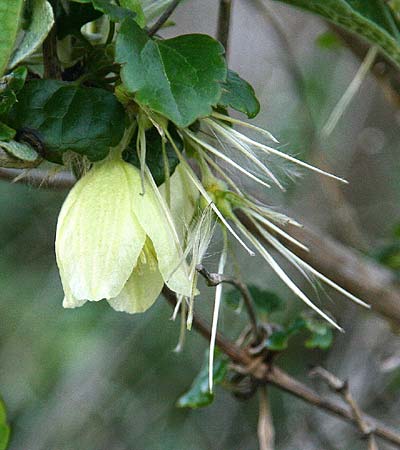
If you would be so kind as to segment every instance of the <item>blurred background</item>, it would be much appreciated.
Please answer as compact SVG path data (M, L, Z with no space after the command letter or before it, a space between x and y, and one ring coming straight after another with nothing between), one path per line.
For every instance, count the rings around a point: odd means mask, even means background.
M6 403L12 430L11 450L252 450L258 448L257 431L258 406L257 397L241 402L219 387L213 404L206 409L190 410L176 408L175 402L188 388L201 367L208 344L194 332L188 333L183 351L175 354L180 324L172 322L170 306L161 298L147 313L134 316L115 312L106 303L88 304L76 310L64 310L61 305L63 295L54 257L55 222L66 192L54 192L0 181L0 392ZM400 269L400 245L395 233L400 221L400 114L385 97L374 77L368 76L331 135L322 141L315 139L355 74L361 63L348 49L327 35L328 26L316 17L273 1L234 0L229 56L230 66L253 85L262 105L261 113L253 122L273 132L287 150L313 162L328 164L332 171L350 181L341 191L356 224L356 232L345 226L345 222L337 219L342 202L334 201L319 177L308 172L289 185L287 193L269 192L263 198L299 221L360 249L371 257L380 258L394 270ZM280 367L326 393L326 389L306 377L311 365L323 365L343 379L348 379L354 395L364 411L400 429L400 339L383 319L350 303L342 297L328 291L320 293L317 302L328 307L346 330L345 334L336 334L330 351L308 350L295 340L288 352L278 360ZM271 387L272 410L276 434L276 448L282 450L356 450L366 448L366 443L351 426ZM163 31L164 37L196 32L215 35L219 3L214 0L186 0L172 16L177 25ZM279 320L287 321L305 309L276 278L260 259L243 254L237 249L244 280L258 286L274 290L288 302ZM246 322L246 317L224 307L221 313L220 329L235 339ZM196 306L210 320L213 289L204 287ZM215 271L220 241L217 237L207 256L206 266ZM379 449L391 449L382 443Z

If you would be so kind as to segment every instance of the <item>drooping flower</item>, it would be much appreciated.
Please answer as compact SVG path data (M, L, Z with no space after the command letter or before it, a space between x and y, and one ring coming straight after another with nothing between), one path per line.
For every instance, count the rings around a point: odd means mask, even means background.
M71 308L83 305L87 301L98 301L105 298L115 310L135 313L144 311L152 305L160 293L164 283L178 295L189 296L191 291L191 285L178 236L168 209L148 170L146 170L143 178L137 169L116 156L95 164L93 168L77 182L68 195L61 210L57 225L56 248L57 261L65 294L63 306Z

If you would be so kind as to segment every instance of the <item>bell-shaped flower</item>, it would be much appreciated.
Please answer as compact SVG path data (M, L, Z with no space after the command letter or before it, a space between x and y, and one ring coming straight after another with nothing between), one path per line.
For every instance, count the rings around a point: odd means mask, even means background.
M179 240L167 206L149 173L142 179L138 169L118 158L114 158L98 163L84 176L73 187L65 201L60 213L57 226L56 247L56 257L65 294L64 307L73 308L81 305L88 301L97 301L106 299L115 310L133 313L145 311L154 303L160 293L164 283L178 295L189 296L191 292L191 285Z

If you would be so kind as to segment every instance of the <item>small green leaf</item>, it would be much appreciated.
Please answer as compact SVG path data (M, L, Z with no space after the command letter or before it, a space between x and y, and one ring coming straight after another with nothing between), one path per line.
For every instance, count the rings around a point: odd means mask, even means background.
M283 309L284 305L284 301L273 291L265 290L253 285L249 285L248 288L253 299L255 305L258 311L262 313L269 314L276 312ZM228 291L224 294L224 298L228 305L236 309L239 307L241 300L241 294L237 289Z
M153 126L151 129L146 132L146 163L150 170L158 187L165 182L165 173L163 156L162 141L160 134ZM168 142L165 146L165 150L167 155L169 166L169 172L171 176L174 173L175 169L179 162L179 160L171 144ZM123 153L123 159L140 169L140 162L135 145L130 145ZM175 130L170 128L169 132L170 132L178 148L183 148L182 142ZM136 137L135 135L132 141L136 143Z
M20 91L24 85L27 74L27 70L26 67L21 66L14 71L0 79L0 116L7 114L11 108L17 100L16 93Z
M20 20L24 4L24 0L13 0L11 1L1 1L0 4L0 76L3 75L8 63L9 59L14 48L14 44L17 36Z
M319 348L323 350L325 350L329 348L332 344L333 338L333 334L331 329L327 328L324 333L313 333L309 339L305 341L305 346L308 348Z
M128 9L132 11L136 14L135 20L138 24L139 26L143 28L146 24L146 19L140 0L120 0L120 2L121 6Z
M189 391L187 392L178 399L177 406L182 408L186 407L191 408L198 408L210 405L214 398L214 393L210 393L209 389L208 370L209 370L208 363L208 352L207 350L201 370L194 380ZM228 362L225 356L217 350L215 354L213 373L214 386L222 383L226 376L228 369Z
M50 31L54 23L54 19L53 10L49 2L45 0L31 0L30 4L31 12L31 19L29 24L23 35L22 40L13 54L9 63L10 68L14 67L38 49L43 42Z
M121 26L116 43L116 61L122 65L121 77L125 86L130 93L135 95L135 99L139 104L163 115L180 127L186 127L193 123L197 118L208 116L221 97L221 84L226 78L226 65L223 55L224 50L220 43L207 35L183 35L172 39L160 40L150 39L144 31L131 19L126 19Z
M18 101L11 110L8 119L8 125L18 130L24 129L33 130L40 138L47 152L60 156L63 152L72 151L85 155L92 161L102 160L108 153L109 148L118 144L122 137L125 127L125 113L123 108L112 93L106 90L79 86L55 80L31 80L21 91L18 95ZM49 157L48 159L57 161L57 158Z
M316 40L316 44L322 49L329 50L336 50L342 48L343 46L342 42L336 34L330 31L326 31L318 36Z
M376 44L400 67L400 33L388 7L382 0L277 0L291 5L296 6L317 14L365 38L372 44Z
M16 131L5 124L1 122L0 123L0 141L9 141L15 137Z
M5 405L2 399L0 397L0 450L6 450L8 446L10 434L10 428L7 422L6 410Z
M222 84L222 95L218 105L225 107L230 107L245 114L250 118L254 118L260 111L260 104L256 96L253 87L248 82L243 79L234 71L228 70L226 82Z
M92 0L94 8L100 11L108 16L111 21L116 22L120 22L129 17L130 17L135 21L136 15L132 10L112 4L110 0Z

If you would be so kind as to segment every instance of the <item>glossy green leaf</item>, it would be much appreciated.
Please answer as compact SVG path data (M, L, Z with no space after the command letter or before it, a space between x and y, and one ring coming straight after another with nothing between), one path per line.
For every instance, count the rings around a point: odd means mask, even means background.
M24 0L14 0L10 1L1 1L0 4L0 77L4 73L13 50L18 31L20 19L24 4Z
M136 14L130 9L118 6L114 4L109 0L92 0L94 8L100 11L108 16L110 20L116 22L120 22L129 17L135 20Z
M38 49L43 42L50 31L54 23L54 17L53 10L50 4L47 0L31 0L30 5L30 19L28 27L24 31L22 39L12 56L9 63L10 68L14 67Z
M208 363L208 352L207 350L203 365L199 373L194 380L191 387L188 392L181 396L177 402L177 406L182 408L187 407L192 409L208 406L214 399L214 393L210 393L209 388L208 372L209 368ZM214 386L222 383L226 376L228 369L228 362L225 356L218 351L216 351L215 355L213 373Z
M59 39L62 39L68 35L75 35L80 33L82 26L97 19L102 16L102 12L94 8L91 2L69 2L67 11L63 7L57 17L57 35Z
M357 34L368 40L372 44L376 44L400 67L400 34L389 8L390 7L381 0L278 0L291 5L296 6L317 14L348 30Z
M10 428L7 422L6 410L5 405L2 399L0 397L0 450L6 450L8 446L10 434Z
M9 141L15 137L16 131L10 127L5 124L1 122L0 123L0 141Z
M225 107L230 107L245 114L250 118L254 118L260 111L260 104L256 96L253 87L248 82L243 79L234 71L228 70L226 82L222 84L222 95L218 105Z
M224 50L220 43L207 35L183 35L172 39L162 40L150 39L144 31L130 18L123 22L118 35L116 47L116 60L122 65L121 77L125 86L139 104L163 115L180 127L187 127L198 118L208 116L221 97L221 84L226 78L226 64L223 56Z
M165 173L162 144L161 136L156 129L153 127L146 132L146 163L149 168L158 187L165 182ZM165 151L168 159L169 169L169 174L172 175L179 162L179 160L171 144L168 142L165 146ZM140 162L135 145L132 145L123 152L123 159L140 169ZM177 146L182 149L182 142L176 132L176 131L170 129L170 133L175 140ZM136 137L135 135L132 142L136 142Z
M253 285L249 285L248 288L249 290L255 305L258 311L266 314L270 314L282 310L284 306L284 302L275 292L267 290L260 289L259 287ZM224 294L224 298L227 304L235 309L239 307L241 300L241 294L237 289L228 291Z
M10 112L8 125L18 130L23 129L33 130L39 137L46 151L60 157L62 153L70 150L87 156L92 161L101 160L108 154L109 148L118 144L122 137L125 127L125 113L123 108L111 92L95 88L83 87L55 80L31 80L21 91L18 95L18 101ZM54 160L58 159L52 156L47 159Z

